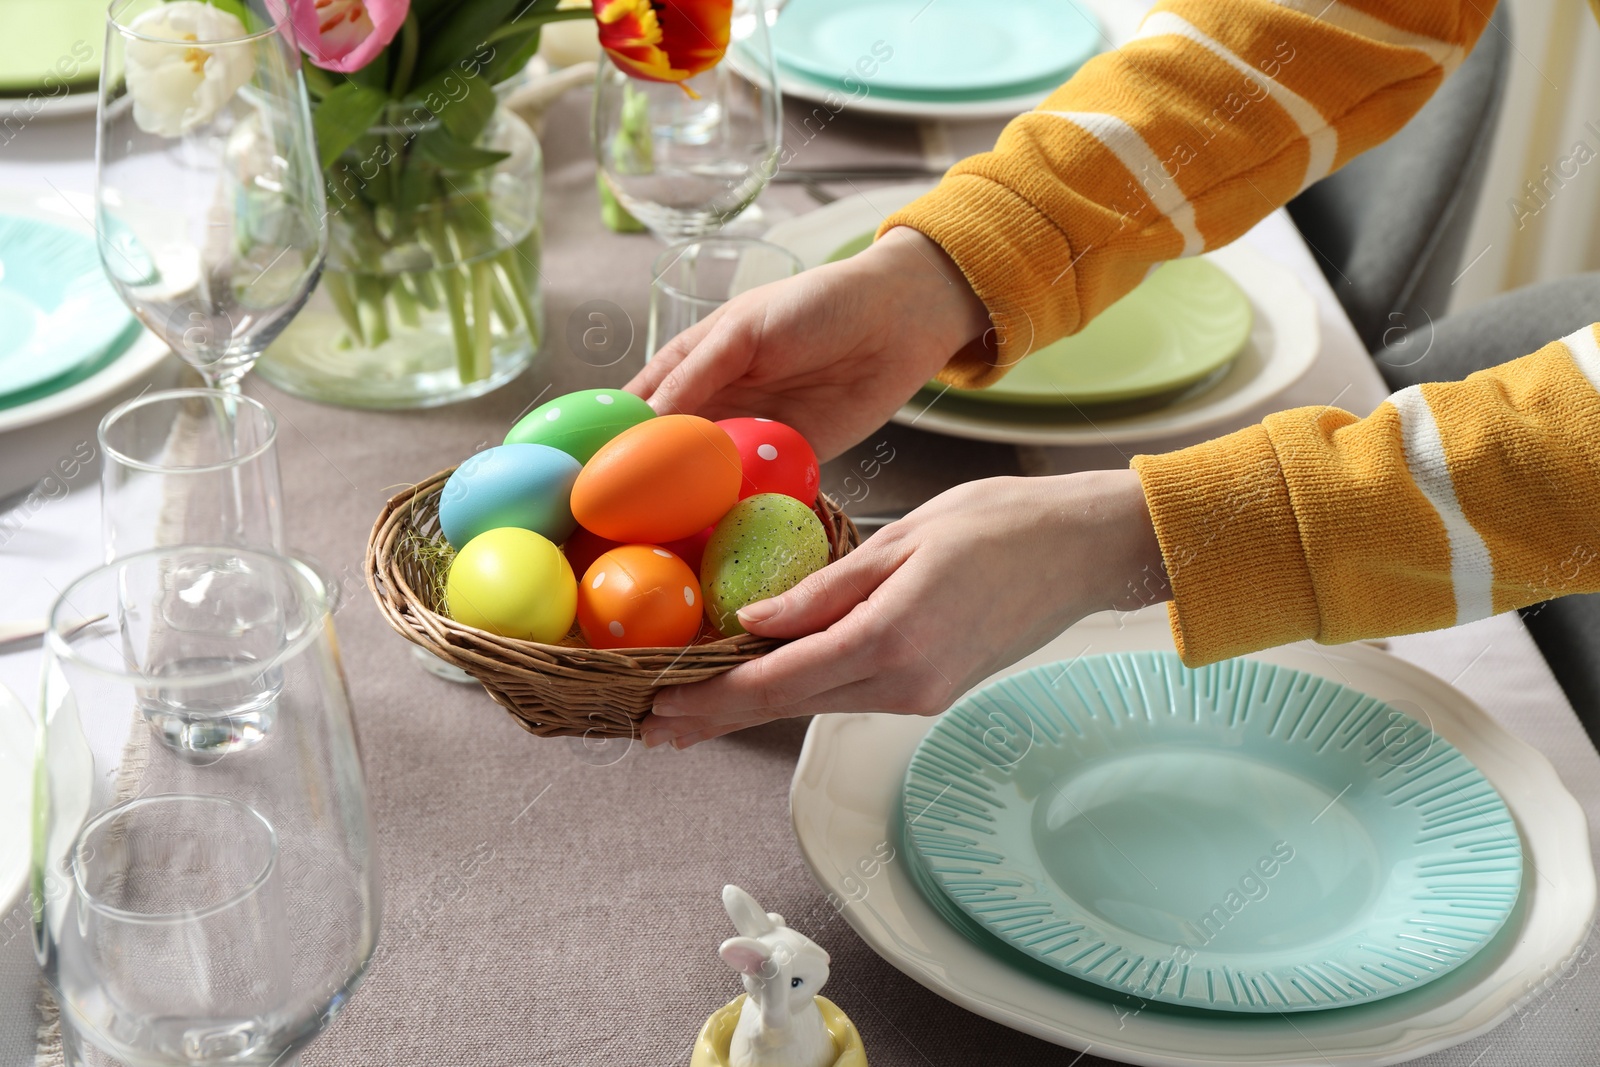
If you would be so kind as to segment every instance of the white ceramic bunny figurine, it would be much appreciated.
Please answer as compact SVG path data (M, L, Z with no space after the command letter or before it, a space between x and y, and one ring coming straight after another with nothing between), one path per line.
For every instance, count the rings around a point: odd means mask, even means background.
M819 945L785 925L782 915L765 912L749 894L737 886L728 885L723 888L723 904L739 935L727 940L718 949L723 960L742 975L746 995L729 1050L729 1067L831 1067L838 1055L815 998L829 976L829 956Z

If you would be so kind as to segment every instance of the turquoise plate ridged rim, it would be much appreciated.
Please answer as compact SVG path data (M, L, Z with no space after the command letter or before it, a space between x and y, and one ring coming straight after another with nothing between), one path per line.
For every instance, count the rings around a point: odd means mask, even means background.
M1001 14L986 0L788 0L771 31L775 57L786 67L837 86L911 98L964 100L1055 88L1098 51L1104 35L1095 16L1070 0L1009 0Z
M136 337L135 320L113 290L104 273L94 238L53 223L20 215L0 214L0 400L41 395L42 389L81 380L83 370L104 365Z
M913 756L902 791L908 843L934 884L963 912L1000 941L1065 974L1154 1002L1239 1012L1287 1012L1341 1007L1394 995L1448 973L1488 942L1513 912L1521 883L1522 851L1515 824L1495 789L1461 753L1404 710L1315 676L1250 660L1233 660L1190 671L1171 653L1119 653L1033 668L968 695L933 726Z

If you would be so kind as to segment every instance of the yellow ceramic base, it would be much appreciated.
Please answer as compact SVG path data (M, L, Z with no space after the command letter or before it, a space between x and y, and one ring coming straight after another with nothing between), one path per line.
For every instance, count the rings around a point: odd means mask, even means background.
M713 1013L700 1031L691 1058L690 1067L728 1067L731 1042L746 996L742 993L733 1001ZM854 1025L838 1007L824 997L815 998L837 1053L832 1067L867 1067L867 1060L862 1040Z

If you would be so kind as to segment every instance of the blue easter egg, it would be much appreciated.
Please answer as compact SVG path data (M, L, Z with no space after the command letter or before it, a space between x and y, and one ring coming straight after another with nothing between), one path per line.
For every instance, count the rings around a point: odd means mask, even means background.
M451 545L458 549L486 530L509 527L531 530L558 544L571 535L576 525L570 506L571 491L582 465L568 453L542 444L511 444L489 448L464 461L446 482L439 501L440 528Z

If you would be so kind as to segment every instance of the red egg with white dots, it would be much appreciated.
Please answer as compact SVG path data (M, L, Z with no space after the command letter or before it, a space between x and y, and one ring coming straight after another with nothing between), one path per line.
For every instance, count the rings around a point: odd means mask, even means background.
M669 550L683 560L690 569L698 574L706 546L715 528L715 524L707 527L699 533L686 538L663 543L660 547Z
M817 498L820 481L820 466L814 450L799 432L782 423L762 418L732 418L716 422L733 440L739 454L743 474L740 491L740 500L763 493L779 493L793 497L810 506Z
M668 550L653 545L631 544L606 551L586 570L577 592L577 620L587 642L597 648L681 647L692 643L700 631L703 608L698 578L683 560Z
M604 538L580 526L579 525L561 546L562 551L572 568L575 575L582 576L601 555L619 546L623 543Z

